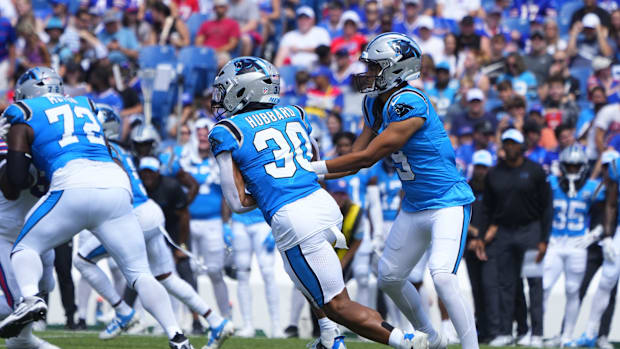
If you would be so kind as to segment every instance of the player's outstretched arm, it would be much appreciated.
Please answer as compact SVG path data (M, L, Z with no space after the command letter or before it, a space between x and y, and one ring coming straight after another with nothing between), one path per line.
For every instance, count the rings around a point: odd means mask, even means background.
M367 148L371 141L374 139L375 135L374 131L365 123L364 124L363 129L361 133L356 139L353 145L353 152L360 151Z
M390 123L388 127L371 141L366 149L358 151L330 160L313 162L313 167L318 174L352 171L370 167L378 161L388 155L397 151L402 148L415 132L416 132L424 125L425 119L421 117L413 117L406 120Z
M217 162L220 169L220 177L223 195L231 210L238 213L248 212L256 207L256 202L252 196L245 193L245 185L241 173L235 165L230 152L225 151L218 154L216 157Z

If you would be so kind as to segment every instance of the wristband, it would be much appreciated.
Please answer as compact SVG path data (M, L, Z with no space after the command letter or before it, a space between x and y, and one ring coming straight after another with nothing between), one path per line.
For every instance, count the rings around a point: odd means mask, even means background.
M326 161L322 160L323 161L315 161L311 162L311 165L315 173L319 175L325 174L329 173L329 172L326 165Z

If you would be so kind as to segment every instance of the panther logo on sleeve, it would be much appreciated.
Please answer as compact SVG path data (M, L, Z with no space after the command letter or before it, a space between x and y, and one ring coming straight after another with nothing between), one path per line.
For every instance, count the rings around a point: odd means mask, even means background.
M398 103L394 105L394 109L397 115L401 116L405 115L411 111L414 107L404 103Z

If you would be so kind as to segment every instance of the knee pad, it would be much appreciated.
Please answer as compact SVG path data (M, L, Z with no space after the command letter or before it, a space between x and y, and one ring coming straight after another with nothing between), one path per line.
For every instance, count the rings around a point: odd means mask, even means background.
M83 272L84 268L89 266L90 265L94 265L95 263L83 257L79 254L74 258L73 262L73 266L74 265L78 271Z
M235 252L235 265L238 270L249 271L251 267L251 251L237 251L239 252Z
M400 283L404 282L406 276L401 276L402 272L399 272L398 267L389 261L382 257L378 263L378 280L380 283L387 284L395 282Z

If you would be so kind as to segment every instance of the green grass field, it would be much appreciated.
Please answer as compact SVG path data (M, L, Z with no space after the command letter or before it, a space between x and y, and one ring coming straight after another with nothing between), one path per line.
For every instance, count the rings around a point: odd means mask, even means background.
M146 348L152 349L161 348L168 348L168 344L166 338L162 336L146 335L125 335L109 341L103 341L99 340L95 331L84 331L78 332L58 330L53 330L36 333L36 335L64 349L101 349L105 348L118 349L123 349ZM222 347L222 349L305 349L307 344L311 341L305 339L269 339L264 337L251 339L235 338L229 339ZM348 349L372 349L387 348L389 347L371 343L367 343L350 339L345 341ZM206 344L206 337L191 337L191 341L195 349L200 349ZM460 346L451 346L450 349L460 348ZM0 347L4 347L4 341L1 341Z

